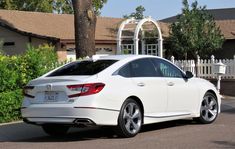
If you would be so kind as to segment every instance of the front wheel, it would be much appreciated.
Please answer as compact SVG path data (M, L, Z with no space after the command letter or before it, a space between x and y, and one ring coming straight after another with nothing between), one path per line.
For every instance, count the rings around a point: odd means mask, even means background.
M133 137L140 131L142 124L142 113L141 109L139 105L135 100L131 99L127 99L124 103L121 109L118 120L118 129L117 133L122 137Z
M214 122L218 115L218 103L216 97L211 93L207 92L203 98L201 105L200 112L200 117L196 119L201 123L205 124L209 124L213 122Z
M69 128L70 127L62 125L54 124L46 124L42 126L43 129L45 133L49 134L47 135L56 136L61 136L66 134Z

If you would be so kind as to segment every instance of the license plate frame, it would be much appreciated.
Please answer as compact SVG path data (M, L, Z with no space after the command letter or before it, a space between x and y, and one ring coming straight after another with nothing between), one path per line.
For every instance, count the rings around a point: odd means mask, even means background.
M60 93L53 91L46 91L44 97L44 102L58 102L58 94Z

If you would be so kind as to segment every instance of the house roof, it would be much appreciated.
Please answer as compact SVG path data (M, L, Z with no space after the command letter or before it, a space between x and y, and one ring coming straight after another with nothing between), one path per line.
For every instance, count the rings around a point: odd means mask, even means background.
M22 11L10 10L0 10L0 25L7 27L21 33L44 38L50 38L64 40L70 40L74 41L74 19L73 15L65 14L57 14L47 13ZM98 17L96 27L96 35L95 37L96 41L109 42L109 41L116 42L117 31L119 26L123 20L122 18ZM216 22L220 27L226 39L235 39L235 19L233 20L217 20ZM159 24L164 38L165 37L169 37L169 27L170 23L162 22L160 20Z
M65 14L58 14L46 13L22 11L8 10L0 10L0 19L1 25L9 27L18 31L26 33L30 33L34 35L38 35L44 37L48 37L65 40L70 39L74 39L74 21L73 15ZM116 38L116 36L111 30L115 29L121 23L122 19L120 18L116 18L98 17L97 21L96 36L96 40L112 40Z
M73 15L67 14L58 14L48 13L34 12L11 10L0 10L0 25L4 26L19 32L28 34L41 37L45 37L58 39L63 40L74 40L74 19ZM116 41L116 37L119 26L123 20L123 18L98 17L97 16L96 33L95 40L106 41ZM159 23L163 31L163 36L164 34L168 35L168 32L166 23Z
M235 39L235 19L233 20L216 20L216 24L220 27L221 31L225 38L226 39Z
M207 9L206 11L213 16L215 20L235 20L235 8L224 8L222 9ZM181 14L176 15L171 17L169 17L161 20L159 20L163 22L170 23L174 22L178 19L176 18Z

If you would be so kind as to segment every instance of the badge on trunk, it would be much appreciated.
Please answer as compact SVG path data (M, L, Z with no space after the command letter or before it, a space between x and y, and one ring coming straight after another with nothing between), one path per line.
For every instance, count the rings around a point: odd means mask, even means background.
M52 90L52 84L47 84L49 85L46 85L47 90L50 91Z

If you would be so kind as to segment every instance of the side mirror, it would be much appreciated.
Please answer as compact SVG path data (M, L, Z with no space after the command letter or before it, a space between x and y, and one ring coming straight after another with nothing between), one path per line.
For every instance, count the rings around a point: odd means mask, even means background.
M194 75L193 76L192 72L188 71L186 71L185 76L186 79L189 79L193 77Z

